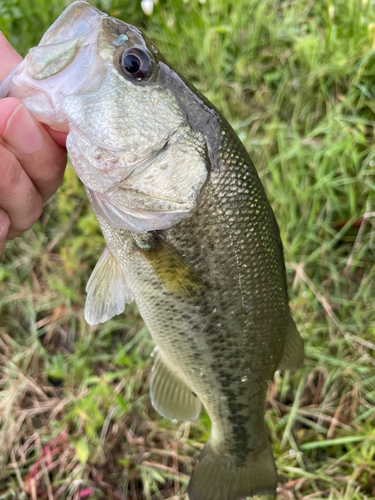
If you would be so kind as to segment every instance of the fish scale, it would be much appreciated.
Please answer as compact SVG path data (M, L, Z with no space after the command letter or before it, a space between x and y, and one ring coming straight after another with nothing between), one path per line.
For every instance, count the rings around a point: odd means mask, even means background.
M175 248L184 250L187 260L200 261L199 275L211 285L206 294L207 312L203 309L202 315L209 314L213 309L217 311L203 335L202 342L207 343L216 358L211 362L212 372L225 385L234 385L237 389L234 399L246 392L254 392L251 388L253 382L246 369L250 367L251 373L261 380L258 399L262 401L266 386L281 358L287 324L288 311L282 252L278 232L274 230L276 226L262 187L251 161L241 145L237 146L238 138L229 130L219 147L217 168L212 171L210 182L202 197L202 206L192 218L184 221L179 225L164 232L166 238ZM218 401L206 402L206 408L213 421ZM210 227L209 235L216 243L213 250L207 239L206 226ZM243 412L249 411L253 404L252 398L248 396ZM274 360L269 364L270 347L275 350ZM227 419L235 421L239 411L235 411L233 415L227 415ZM215 227L205 223L205 217L215 221ZM262 432L263 428L255 430L250 426L248 434ZM242 442L245 438L241 430L236 439ZM257 209L265 214L262 220L258 218ZM230 195L238 193L238 185L243 197ZM254 247L254 238L262 243ZM268 251L271 242L275 251ZM247 382L241 382L244 376L248 377ZM243 356L244 350L248 352L249 356ZM203 243L191 245L191 241ZM222 304L221 298L224 293L225 299ZM236 211L232 216L225 214ZM253 210L247 210L250 203ZM240 287L241 293L234 293Z
M134 299L156 345L150 388L151 402L160 414L172 420L194 420L204 405L212 424L211 435L200 456L188 486L189 500L235 500L255 494L275 494L277 474L264 420L264 403L268 383L276 369L297 369L303 362L303 344L290 315L282 247L278 227L255 168L236 134L214 106L169 65L153 44L139 29L107 16L81 0L70 5L50 28L41 41L0 86L0 95L21 98L34 116L54 129L69 131L67 146L72 163L83 184L106 241L106 247L87 285L85 317L91 325L102 323L124 310L125 304Z

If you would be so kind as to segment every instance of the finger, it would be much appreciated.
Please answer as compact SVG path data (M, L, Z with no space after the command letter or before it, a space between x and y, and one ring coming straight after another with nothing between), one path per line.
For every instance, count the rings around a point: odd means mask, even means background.
M22 61L22 57L17 53L9 43L3 34L0 31L0 52L1 56L0 77L0 81L4 79L12 69ZM57 143L61 146L65 147L66 143L67 132L56 132L49 128L46 124L45 126L46 129Z
M44 125L45 128L57 144L65 148L66 148L66 143L68 132L64 132L56 131L52 129L47 125Z
M0 209L0 256L4 250L5 244L6 239L10 225L10 220L8 216L4 210Z
M0 31L0 52L1 56L0 75L0 81L4 79L9 73L12 69L22 61L22 57L17 53L9 43L3 34Z
M61 184L66 164L66 150L57 144L43 126L35 120L24 105L18 100L14 98L8 98L0 100L0 134L6 146L20 162L23 168L42 196L43 202L51 197Z
M1 209L7 213L11 223L7 237L9 239L15 238L32 227L33 223L39 218L42 212L43 204L41 196L33 183L28 176L15 156L4 146L0 145L0 203Z

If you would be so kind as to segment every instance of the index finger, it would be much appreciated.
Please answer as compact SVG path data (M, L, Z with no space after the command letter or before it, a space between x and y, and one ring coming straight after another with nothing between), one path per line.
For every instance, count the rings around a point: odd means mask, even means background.
M22 57L17 53L9 43L3 34L0 31L0 52L1 56L0 75L0 81L4 79L9 73L12 69L22 61Z

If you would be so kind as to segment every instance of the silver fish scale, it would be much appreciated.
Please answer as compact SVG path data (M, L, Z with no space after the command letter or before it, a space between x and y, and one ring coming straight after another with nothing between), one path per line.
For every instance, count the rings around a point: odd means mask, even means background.
M196 213L176 226L162 232L163 237L180 252L203 280L206 286L204 294L196 297L182 297L166 291L141 254L134 250L134 242L129 232L114 229L104 221L100 222L108 244L118 261L126 263L126 277L140 311L155 341L184 380L199 397L208 411L213 427L211 441L224 454L235 456L241 464L251 452L256 452L263 447L262 438L267 439L263 416L264 399L267 386L280 360L285 339L289 311L288 307L282 249L277 225L255 169L242 145L229 127L223 135L217 156L217 167L212 170L209 181L205 184Z
M235 446L237 455L245 456L249 451L244 444L247 440L251 448L251 434L263 433L263 403L268 381L272 376L280 360L285 339L289 313L282 248L277 224L255 169L246 151L229 127L224 131L218 153L218 167L213 170L197 213L177 226L165 232L168 241L185 254L203 280L209 284L204 303L201 303L200 315L210 320L200 332L200 344L209 350L209 357L204 356L205 381L210 388L218 380L219 392L211 398L203 400L213 424L220 425L219 433L226 436L227 446ZM254 411L257 424L254 429Z

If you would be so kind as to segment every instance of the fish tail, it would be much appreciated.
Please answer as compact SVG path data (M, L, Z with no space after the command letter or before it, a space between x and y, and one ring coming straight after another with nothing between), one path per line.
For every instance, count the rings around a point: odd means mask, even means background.
M217 454L209 442L205 446L201 454L199 462L192 474L188 488L189 500L236 500L255 495L271 495L266 498L274 498L277 482L277 474L271 447L269 441L264 449L258 453L253 453L249 455L242 465L238 465L238 461L234 457Z

